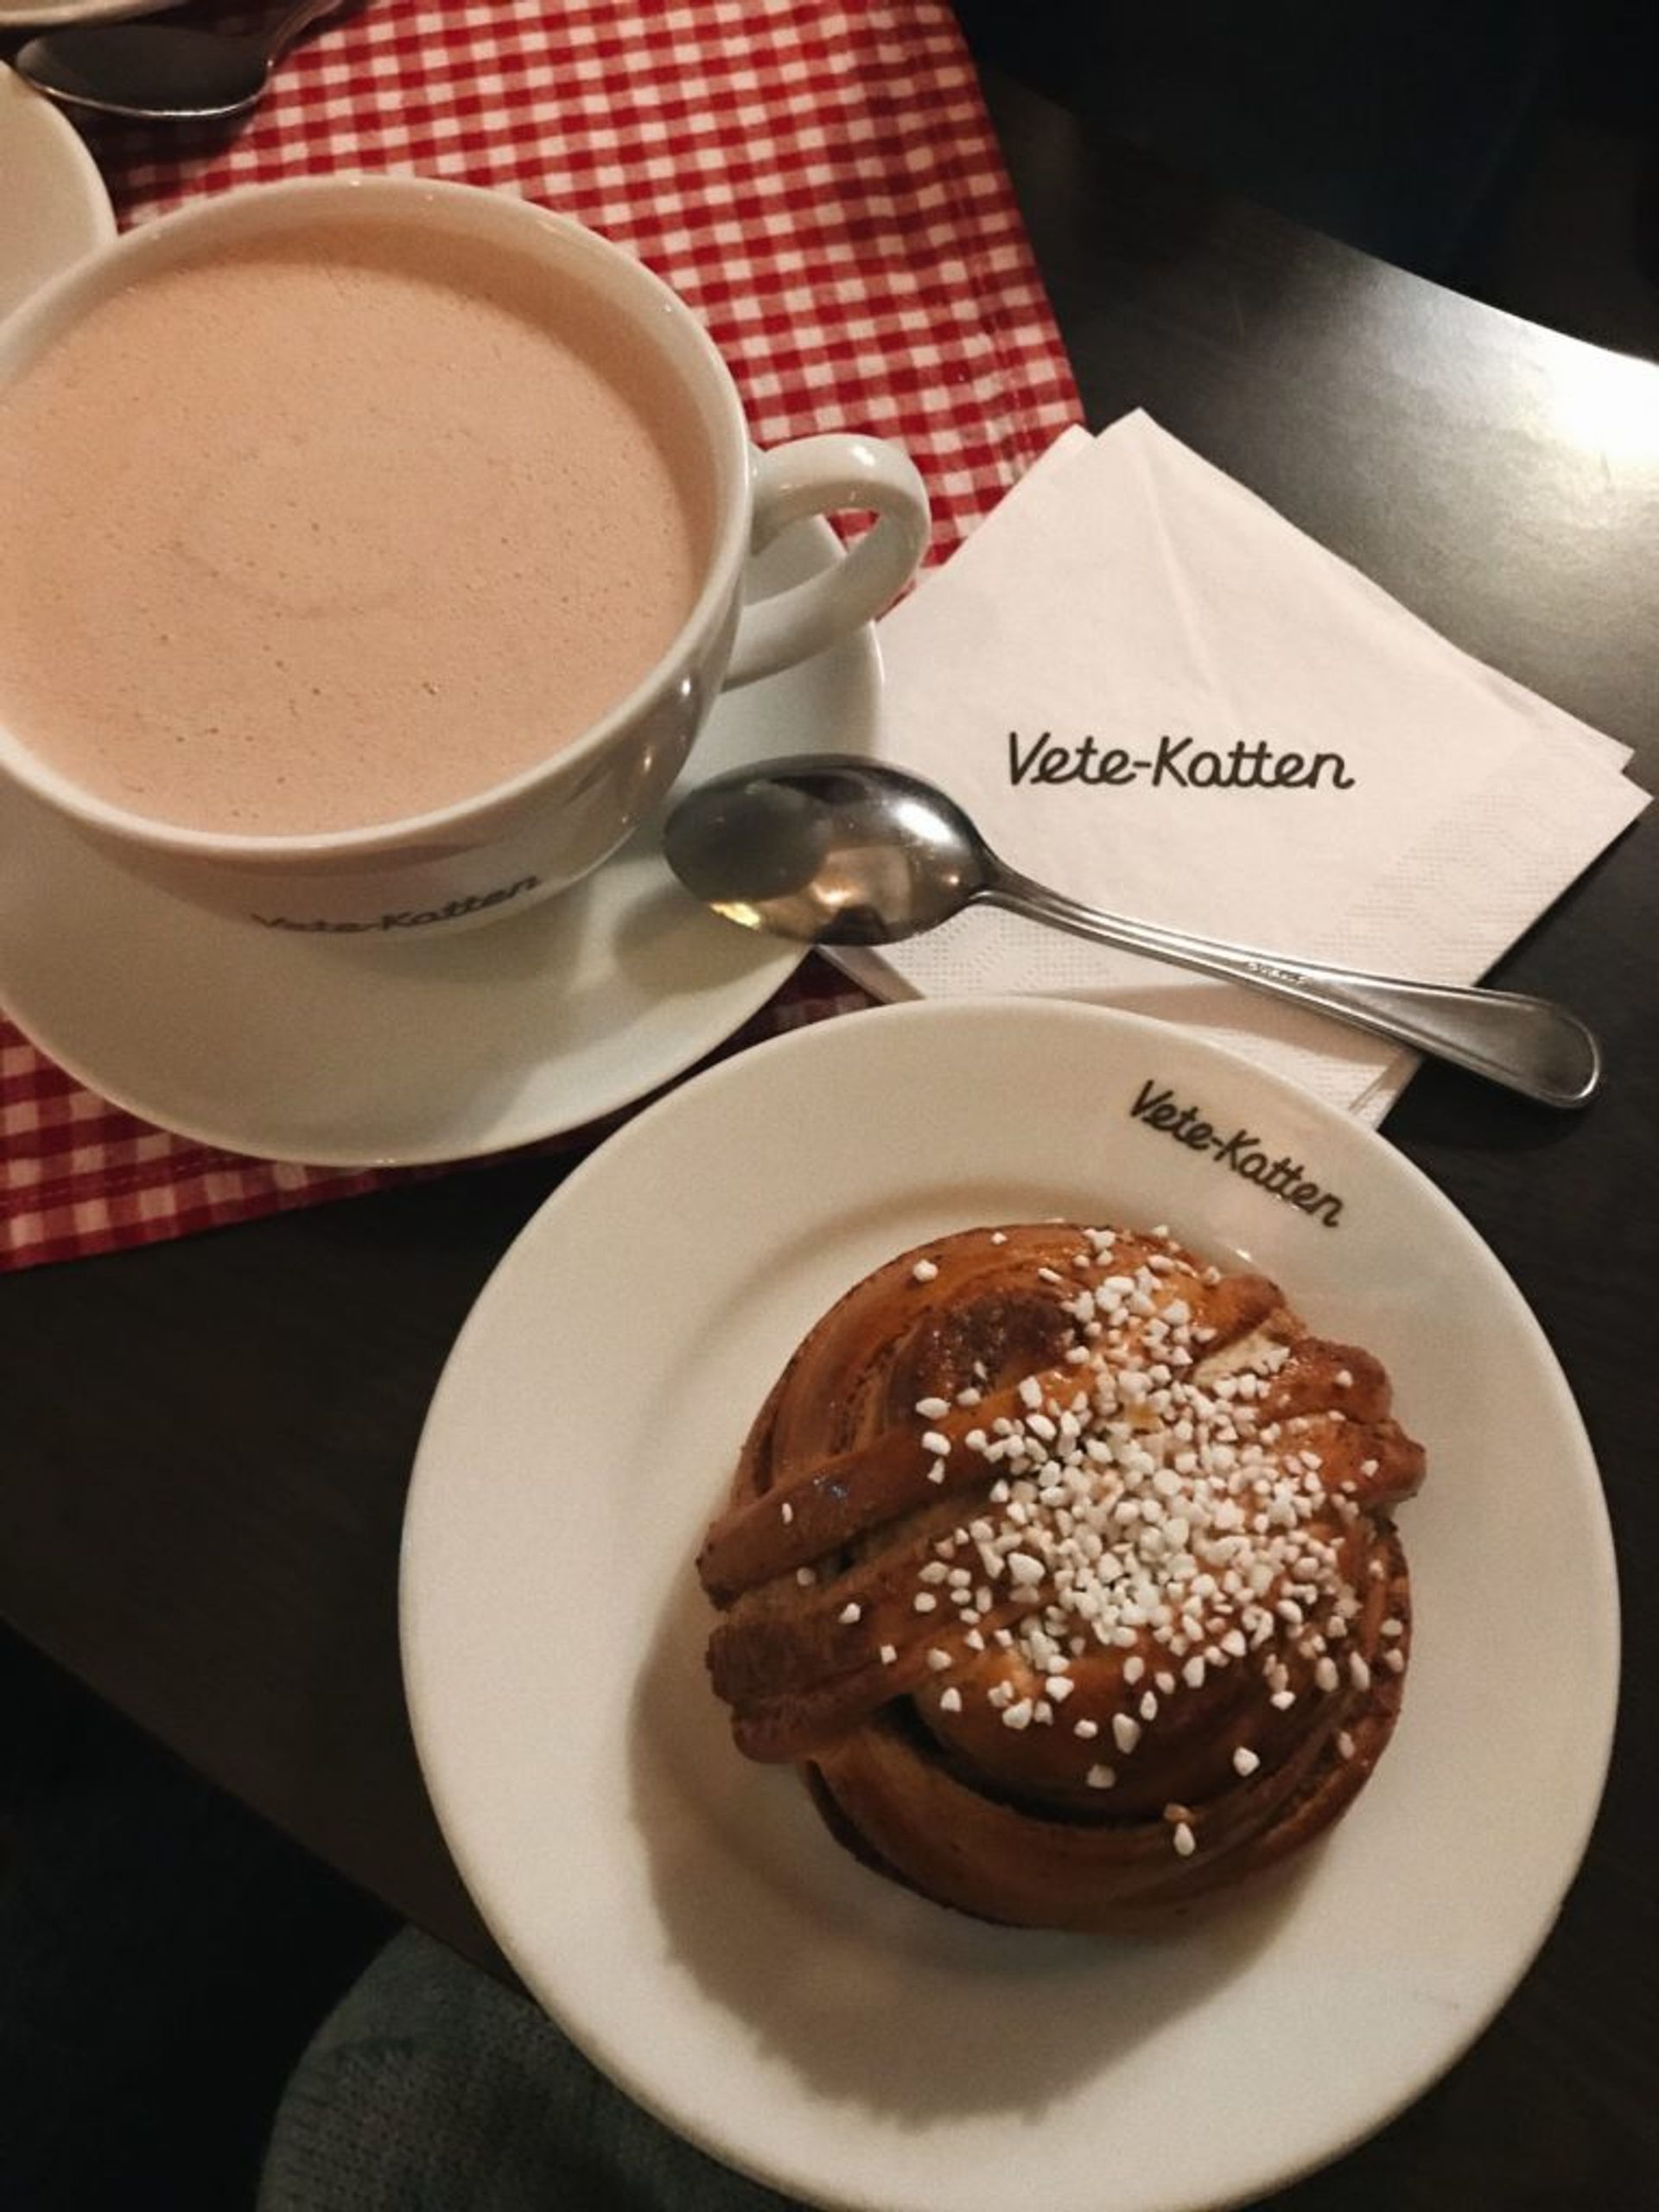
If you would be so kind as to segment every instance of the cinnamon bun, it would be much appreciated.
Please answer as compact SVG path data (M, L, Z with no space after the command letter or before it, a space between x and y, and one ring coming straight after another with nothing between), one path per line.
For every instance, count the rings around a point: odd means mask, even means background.
M741 1751L755 1759L800 1763L833 1833L871 1865L940 1903L998 1923L1084 1930L1132 1925L1263 1872L1318 1836L1351 1805L1385 1748L1398 1714L1410 1643L1410 1586L1392 1511L1422 1480L1423 1452L1391 1416L1389 1378L1372 1355L1313 1335L1265 1276L1208 1267L1165 1234L1052 1223L977 1229L940 1237L890 1261L849 1291L807 1334L771 1391L742 1447L728 1508L707 1534L697 1571L719 1613L707 1663Z

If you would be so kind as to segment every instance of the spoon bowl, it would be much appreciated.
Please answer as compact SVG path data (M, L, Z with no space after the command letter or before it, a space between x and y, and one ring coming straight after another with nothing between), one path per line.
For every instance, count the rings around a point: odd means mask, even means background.
M715 778L689 793L667 818L663 848L670 866L691 893L732 921L805 943L867 947L901 942L983 902L1078 935L1243 984L1437 1056L1541 1103L1562 1109L1586 1104L1600 1081L1600 1052L1593 1034L1567 1009L1529 995L1370 975L1198 937L1092 908L1025 877L999 858L958 804L920 778L890 765L840 754L780 759Z
M986 853L969 818L944 794L897 769L878 769L854 756L823 755L715 779L677 806L664 830L664 851L685 887L732 921L806 943L868 946L899 942L948 919L984 889Z

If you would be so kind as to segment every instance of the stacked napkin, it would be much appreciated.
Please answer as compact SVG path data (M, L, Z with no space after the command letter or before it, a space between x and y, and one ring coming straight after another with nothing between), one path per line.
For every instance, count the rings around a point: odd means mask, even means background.
M1010 865L1077 899L1167 926L1302 957L1427 981L1473 983L1647 803L1622 772L1630 752L1457 649L1257 499L1137 412L1100 435L1066 431L969 540L880 626L887 690L881 752L951 791ZM885 996L1030 991L1084 996L1185 1024L1375 1124L1410 1077L1414 1054L1242 988L1073 938L1003 912L978 908L924 938L844 964Z

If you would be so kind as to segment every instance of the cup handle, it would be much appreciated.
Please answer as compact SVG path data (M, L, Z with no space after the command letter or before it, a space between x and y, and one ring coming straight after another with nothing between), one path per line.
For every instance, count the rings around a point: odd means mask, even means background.
M928 543L930 518L926 490L914 463L895 445L860 435L829 434L797 441L753 456L752 552L758 552L785 527L807 517L841 512L874 512L877 520L841 560L804 582L744 606L725 680L729 687L749 683L809 657L885 610L914 575Z

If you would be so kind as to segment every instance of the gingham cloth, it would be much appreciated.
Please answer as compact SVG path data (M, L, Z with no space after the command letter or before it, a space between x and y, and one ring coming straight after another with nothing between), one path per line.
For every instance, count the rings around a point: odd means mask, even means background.
M760 444L842 426L892 435L908 448L927 480L937 522L931 558L942 558L1079 411L1073 382L960 35L944 0L709 0L667 9L640 0L528 0L443 7L369 0L321 26L283 63L263 106L229 138L124 125L103 128L92 141L124 225L228 186L347 169L410 172L509 190L571 213L636 253L698 310L731 365ZM72 1081L0 1016L0 1267L17 1268L166 1237L385 1185L397 1172L345 1173L254 1161L179 1139L123 1114ZM868 1002L811 960L734 1044ZM557 1141L590 1144L610 1123Z

